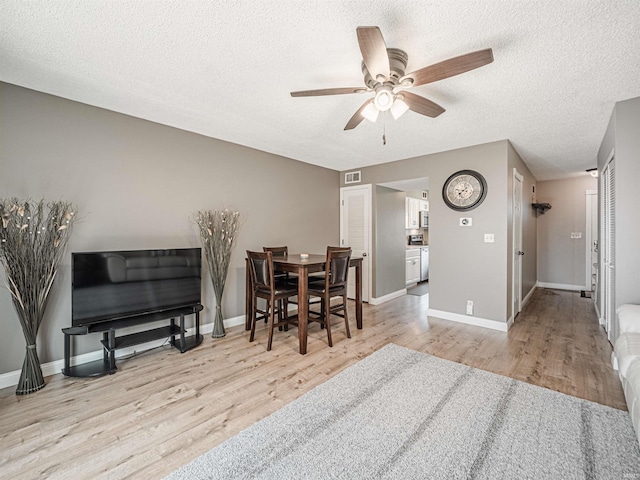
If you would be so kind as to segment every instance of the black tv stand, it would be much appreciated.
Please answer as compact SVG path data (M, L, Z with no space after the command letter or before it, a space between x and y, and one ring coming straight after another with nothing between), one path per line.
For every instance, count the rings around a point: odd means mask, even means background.
M160 339L170 337L170 344L183 353L202 343L203 337L200 333L200 323L199 314L204 306L198 305L138 315L124 319L109 320L98 323L61 329L64 334L64 367L61 372L66 376L73 377L92 377L115 373L117 369L115 359L116 350ZM103 332L101 343L103 347L103 359L74 366L70 366L71 350L71 336L85 334ZM116 330L136 325L159 321L167 319L170 321L169 325L120 336L115 335ZM186 330L184 325L185 315L195 315L195 333L189 337L185 336ZM175 322L179 316L179 324Z

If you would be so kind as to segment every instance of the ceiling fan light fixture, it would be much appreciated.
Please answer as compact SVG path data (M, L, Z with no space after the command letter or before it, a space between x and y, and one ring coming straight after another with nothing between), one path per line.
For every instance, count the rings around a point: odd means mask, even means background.
M378 110L383 111L389 110L394 102L395 97L392 90L391 86L384 86L377 89L374 101L375 106Z
M363 117L370 121L370 122L375 123L379 114L379 111L373 103L369 103L362 111L361 113Z
M494 61L492 49L488 48L455 57L406 73L408 56L405 51L395 48L388 48L379 27L375 26L358 26L356 30L359 48L362 55L361 68L365 87L351 87L329 88L289 92L292 97L306 97L332 95L372 93L362 104L345 125L344 130L352 130L367 118L370 122L375 122L380 112L390 111L396 120L408 110L433 119L446 111L443 107L424 97L404 90L409 88L428 84L452 77L486 65Z
M394 119L396 120L402 116L408 109L409 111L409 106L402 99L398 98L393 102L390 111Z

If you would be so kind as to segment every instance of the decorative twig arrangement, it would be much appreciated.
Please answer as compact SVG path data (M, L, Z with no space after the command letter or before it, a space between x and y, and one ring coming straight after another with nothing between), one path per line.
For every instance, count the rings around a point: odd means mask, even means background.
M198 226L206 260L216 300L216 312L213 327L212 337L217 338L225 336L222 308L222 300L231 254L236 238L239 227L239 221L240 213L234 210L225 209L214 211L197 211L195 218L195 222Z
M42 321L51 289L56 276L58 266L63 257L75 218L75 208L69 202L57 201L48 202L44 200L36 201L12 199L0 199L0 260L5 270L6 282L26 340L26 355L16 393L20 395L34 392L43 388L45 384L36 349L37 332Z

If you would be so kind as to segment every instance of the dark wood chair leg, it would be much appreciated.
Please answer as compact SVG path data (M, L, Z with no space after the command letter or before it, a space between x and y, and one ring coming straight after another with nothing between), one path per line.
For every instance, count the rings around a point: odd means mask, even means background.
M282 302L283 306L282 305L283 310L284 320L287 320L287 323L285 323L283 328L285 332L289 330L288 316L288 299L285 298Z
M270 351L272 347L272 344L274 328L275 306L269 310L268 306L267 310L269 313L268 337L268 340L267 351Z
M330 326L331 307L330 303L331 299L328 295L323 299L324 311L324 322L327 332L328 343L329 347L332 347L331 324Z
M266 302L266 312L269 312L270 306L269 300L265 300ZM264 323L267 324L268 322L268 316L267 318L268 313L266 313L264 319Z
M254 341L255 332L257 320L257 298L254 298L252 302L250 307L251 313L251 330L250 337L249 341L252 342Z
M344 314L345 326L347 334L347 338L351 338L350 327L349 329L348 311L347 313L348 307L347 298L346 293L345 293L342 298L343 302Z

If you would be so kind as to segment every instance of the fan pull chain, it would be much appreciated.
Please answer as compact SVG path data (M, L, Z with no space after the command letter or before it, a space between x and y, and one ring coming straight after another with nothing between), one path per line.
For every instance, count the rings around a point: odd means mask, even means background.
M386 115L383 115L383 135L382 137L383 145L386 145Z

